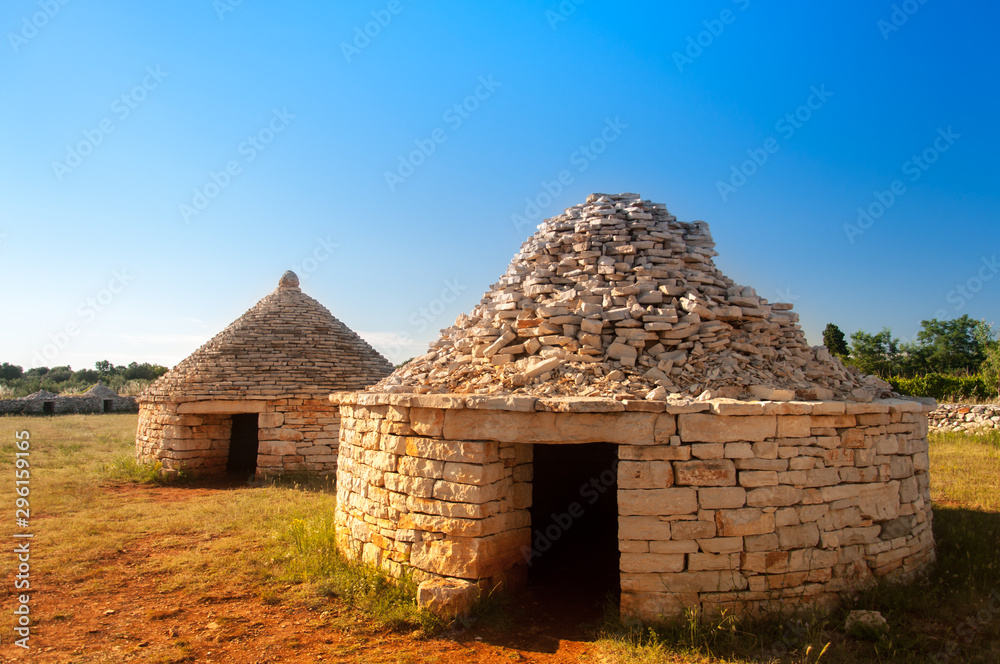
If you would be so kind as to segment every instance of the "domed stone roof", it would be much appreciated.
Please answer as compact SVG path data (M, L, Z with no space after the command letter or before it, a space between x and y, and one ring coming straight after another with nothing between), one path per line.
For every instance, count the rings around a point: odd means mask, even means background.
M823 347L809 347L790 304L768 302L749 287L738 284L721 273L713 262L715 244L705 221L679 222L663 205L642 199L638 194L592 195L585 202L545 221L523 245L503 275L469 314L464 314L432 344L428 353L406 364L370 391L392 392L561 395L664 399L674 396L747 397L776 400L846 398L865 401L890 394L886 382L853 373Z
M299 393L321 394L335 390L357 390L371 385L392 372L392 364L318 302L300 290L298 277L290 271L282 275L278 288L149 387L141 398L145 400L269 398Z

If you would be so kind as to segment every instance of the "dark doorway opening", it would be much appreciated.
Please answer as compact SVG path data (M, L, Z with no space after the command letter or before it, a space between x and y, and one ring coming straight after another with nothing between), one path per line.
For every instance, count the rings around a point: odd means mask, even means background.
M113 400L107 399L103 401L103 413L109 413L113 412L113 408L114 404Z
M232 427L227 466L227 472L243 476L255 474L257 465L258 445L258 414L236 414L232 416Z
M555 602L564 608L569 607L583 620L598 619L607 600L619 601L620 591L617 486L617 447L613 444L593 443L589 444L537 444L533 446L532 554L529 569L529 583L536 597Z
M55 414L55 401L44 401L43 404L43 414Z

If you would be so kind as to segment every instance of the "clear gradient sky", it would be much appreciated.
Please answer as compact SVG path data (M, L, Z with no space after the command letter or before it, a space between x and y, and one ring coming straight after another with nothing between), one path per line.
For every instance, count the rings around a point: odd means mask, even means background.
M202 0L168 3L122 3L103 0L6 0L0 9L0 248L0 362L89 368L95 361L177 363L273 289L286 268L299 272L303 289L396 362L421 353L441 329L478 302L537 223L594 193L632 191L665 205L680 219L710 222L723 272L772 301L793 301L810 343L819 344L824 324L835 321L846 333L889 326L903 339L912 338L922 319L968 314L996 322L1000 299L998 88L997 3L906 0L641 2L593 0L480 2L379 0L338 3Z

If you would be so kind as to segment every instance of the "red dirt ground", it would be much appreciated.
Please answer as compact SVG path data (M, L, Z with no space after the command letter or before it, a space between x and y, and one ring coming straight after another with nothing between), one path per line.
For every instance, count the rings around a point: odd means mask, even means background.
M11 644L7 626L0 647L0 662L156 662L160 663L205 662L252 664L295 662L435 663L440 664L510 662L567 663L600 661L586 631L577 624L589 616L576 615L541 598L524 595L511 610L514 626L499 632L479 624L429 639L421 633L397 632L376 626L353 609L334 599L321 610L288 604L266 604L251 587L218 588L215 594L200 596L182 591L161 592L156 578L141 575L143 559L162 553L155 535L136 542L103 564L96 584L94 577L75 583L54 580L50 574L33 575L33 631L28 652ZM176 491L169 488L119 487L105 490L124 494L141 491L159 501L184 501L222 489L209 487ZM9 593L2 600L2 613L9 616L13 606L13 574L4 582Z

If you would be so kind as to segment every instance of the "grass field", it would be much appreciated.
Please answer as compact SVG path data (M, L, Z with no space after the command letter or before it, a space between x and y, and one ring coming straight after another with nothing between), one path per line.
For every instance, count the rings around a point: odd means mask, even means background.
M984 662L1000 663L1000 436L934 435L930 444L938 562L927 578L910 587L880 586L853 599L842 611L750 622L719 615L706 622L689 620L661 630L627 630L608 620L597 639L587 643L563 643L553 650L524 647L518 624L501 635L481 621L471 630L447 630L414 609L406 588L395 588L376 575L360 573L344 565L334 551L333 494L330 485L291 482L267 487L221 486L192 483L158 486L131 459L136 415L85 415L41 418L0 417L0 497L11 513L0 521L0 538L10 543L15 532L31 532L32 650L24 661L93 662L271 661L476 662L506 661L707 662ZM5 579L0 598L0 660L27 656L14 642L15 556L7 546L0 550L0 569ZM30 431L30 525L26 530L15 525L15 431ZM890 623L889 635L870 639L847 636L841 626L849 608L879 609Z

